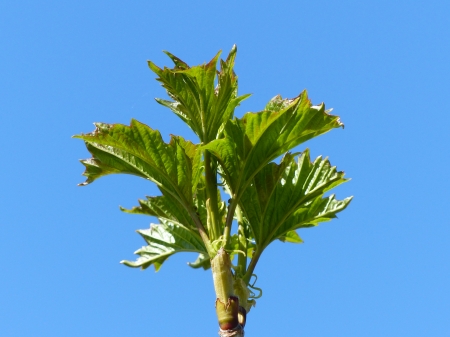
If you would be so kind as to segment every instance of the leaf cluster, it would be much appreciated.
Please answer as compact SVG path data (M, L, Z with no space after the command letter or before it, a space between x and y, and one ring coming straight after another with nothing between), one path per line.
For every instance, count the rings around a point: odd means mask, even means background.
M83 140L92 158L80 161L85 167L86 185L105 175L122 173L135 175L155 183L161 192L161 196L153 196L139 201L139 205L125 212L156 217L160 222L138 232L148 244L135 252L140 257L135 261L122 261L126 266L146 268L153 265L157 271L168 257L179 252L198 252L198 259L188 265L194 268L209 268L211 259L221 247L239 258L234 273L248 285L260 256L266 247L276 240L294 243L302 243L297 229L311 227L332 219L350 203L351 198L340 200L325 193L348 180L328 160L319 157L312 162L307 149L300 153L290 153L294 148L308 140L344 125L322 105L313 105L304 90L298 97L289 100L276 95L260 112L248 112L241 118L234 117L234 109L250 95L238 96L238 80L233 70L237 47L233 47L227 58L219 62L220 52L208 63L191 67L171 53L165 52L174 63L173 68L161 68L149 61L149 66L172 100L156 99L158 103L168 108L186 123L201 140L196 144L177 136L172 136L169 143L164 142L159 131L133 119L130 125L96 123L94 132L75 136ZM221 188L231 196L228 201L222 200ZM233 232L233 224L238 226Z

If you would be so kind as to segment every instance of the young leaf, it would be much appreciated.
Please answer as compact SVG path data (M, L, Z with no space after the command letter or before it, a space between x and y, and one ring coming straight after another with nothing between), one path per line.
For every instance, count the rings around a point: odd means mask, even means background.
M239 204L252 231L259 250L263 249L271 242L277 239L290 242L301 242L300 238L293 233L298 228L314 226L321 222L334 218L336 213L344 209L350 203L351 197L340 201L335 200L333 196L323 198L324 193L346 181L343 172L338 172L335 167L331 166L328 160L318 157L314 162L310 162L309 150L305 150L296 163L292 155L288 154L282 159L280 164L270 163L257 173L243 194Z
M87 167L84 175L88 177L84 184L88 184L102 176L114 173L123 173L134 174L152 181L165 193L170 196L187 209L192 205L192 191L196 189L201 172L200 158L197 154L198 146L186 141L181 137L173 135L169 144L164 143L159 132L133 119L130 126L119 124L105 124L97 123L95 131L89 134L73 136L84 140L88 149L94 158L81 162Z
M204 144L216 138L220 128L225 123L234 115L234 109L245 99L250 95L237 96L237 78L233 71L236 49L235 45L226 60L221 62L221 68L217 75L216 67L220 52L208 63L198 66L190 67L184 62L170 53L166 52L175 64L175 68L171 69L166 67L161 69L149 60L149 68L158 75L157 80L162 83L172 101L156 99L158 103L169 108L188 125L198 136ZM217 87L215 87L216 75L217 79Z
M278 239L283 242L298 243L303 243L303 241L296 231L294 230L292 230L281 236Z
M154 216L158 218L161 223L165 223L170 222L186 228L196 235L199 235L198 232L195 221L190 214L173 199L168 195L162 195L164 196L149 197L145 200L139 200L139 206L129 209L121 208L121 210L127 213ZM203 225L208 223L207 208L207 202L204 184L204 177L201 177L197 190L193 198L193 202L197 217ZM218 206L219 212L219 217L224 218L226 214L227 209L224 202L219 202ZM211 228L207 226L207 230L210 237L211 237ZM220 192L217 188L218 197L220 197Z
M193 262L188 263L189 266L195 269L202 268L205 270L207 270L211 268L211 260L209 256L202 253L200 253L195 261Z
M337 116L328 115L323 104L313 107L305 91L298 97L291 100L283 100L278 96L271 100L264 111L257 113L248 113L241 119L229 120L225 127L224 138L216 140L204 146L206 150L210 151L219 161L225 179L236 201L254 176L267 164L279 156L305 141L343 125Z
M163 195L164 196L149 197L145 200L139 199L139 206L133 208L129 210L121 207L121 210L127 213L147 215L157 217L161 223L171 222L177 225L182 226L198 235L198 232L194 221L187 211L174 202L171 198Z
M152 224L150 228L145 230L138 230L137 232L144 238L148 245L136 251L135 254L141 256L135 261L122 261L120 262L130 267L140 267L144 269L148 268L150 265L154 265L156 271L158 271L163 263L169 256L179 252L196 252L207 255L206 248L199 235L195 235L190 231L183 227L167 222L168 223L157 225Z

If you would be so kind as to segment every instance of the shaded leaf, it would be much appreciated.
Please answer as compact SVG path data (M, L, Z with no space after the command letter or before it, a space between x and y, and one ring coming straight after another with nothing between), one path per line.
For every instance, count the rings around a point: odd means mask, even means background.
M198 235L198 231L194 220L190 214L176 202L171 198L164 195L163 196L151 197L147 197L146 200L138 199L139 205L131 209L119 208L124 212L132 214L139 214L157 217L161 223L165 223L170 222L185 227ZM206 193L204 186L204 177L201 177L199 184L193 199L193 207L198 217L202 224L207 224ZM219 212L219 216L223 219L226 215L227 209L224 202L220 201L218 206ZM217 189L218 196L218 200L220 200L220 191ZM209 235L210 228L206 227Z

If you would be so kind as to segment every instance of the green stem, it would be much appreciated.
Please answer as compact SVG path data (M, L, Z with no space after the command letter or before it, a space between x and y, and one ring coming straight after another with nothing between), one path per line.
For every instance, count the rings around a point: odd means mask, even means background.
M207 150L204 154L205 158L205 175L207 196L210 200L211 220L211 227L212 233L210 233L211 240L213 241L219 238L220 234L220 219L218 206L217 191L217 176L215 172L212 167L213 162L211 155Z
M231 229L235 211L237 206L237 201L236 203L235 199L233 195L232 201L229 205L228 208L228 212L225 224L224 233L223 238L224 236L224 241L226 242L226 246L228 246L230 238Z
M253 272L260 257L262 252L262 249L257 249L253 255L253 256L250 262L246 273L243 278L244 282L248 285L253 274Z
M200 235L206 247L208 253L210 257L215 255L215 253L210 240L206 231L198 216L193 210L189 210L190 215L191 217L194 221L196 225Z
M238 254L238 265L240 274L242 275L246 272L247 264L247 235L242 214L241 208L237 206L236 211L238 222L238 234L239 246L239 250L245 253L245 255L241 254Z

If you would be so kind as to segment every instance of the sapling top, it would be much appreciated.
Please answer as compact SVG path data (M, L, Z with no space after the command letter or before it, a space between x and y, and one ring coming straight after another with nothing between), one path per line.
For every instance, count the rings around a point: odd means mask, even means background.
M241 118L234 117L234 109L250 95L238 96L238 81L233 69L236 53L235 45L226 59L220 61L220 70L216 69L220 52L208 63L192 67L166 51L174 64L173 68L160 68L149 61L149 66L172 100L156 99L158 103L169 108L195 132L200 142L195 144L178 136L172 136L169 143L164 142L159 131L133 119L130 125L95 123L96 129L91 133L74 136L84 141L93 158L81 161L85 168L86 181L79 185L86 185L105 175L123 173L135 175L155 183L161 192L161 196L153 196L138 201L140 205L124 212L154 216L159 220L159 224L151 224L150 228L138 231L148 245L135 252L139 257L134 261L121 261L125 265L145 269L152 265L158 271L169 256L181 252L198 252L198 258L188 265L194 268L212 269L216 298L215 304L221 336L243 336L247 314L262 292L255 284L255 268L265 248L275 240L301 244L297 229L311 227L332 219L350 203L352 197L337 201L334 195L324 196L331 189L345 182L344 174L320 156L311 162L308 149L295 153L289 152L300 144L314 137L343 126L338 117L330 114L323 104L312 105L305 90L292 100L276 96L259 112L246 114ZM221 189L230 195L228 200L222 200Z

